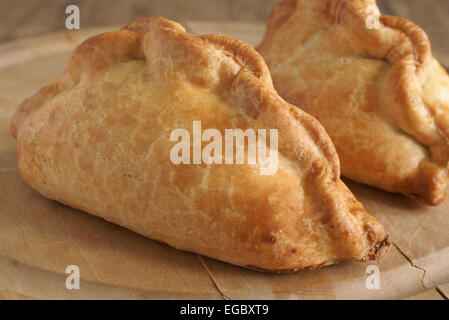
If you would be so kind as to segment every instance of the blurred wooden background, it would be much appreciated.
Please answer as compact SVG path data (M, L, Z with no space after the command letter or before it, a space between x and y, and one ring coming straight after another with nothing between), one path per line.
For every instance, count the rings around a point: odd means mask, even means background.
M64 29L66 16L65 11L66 5L75 4L80 7L81 15L81 28L95 27L109 25L121 25L136 19L151 16L164 16L182 23L188 20L255 22L265 22L271 7L280 0L0 0L0 42L2 42ZM434 50L449 56L449 0L378 0L378 5L383 13L407 17L423 27L431 38Z

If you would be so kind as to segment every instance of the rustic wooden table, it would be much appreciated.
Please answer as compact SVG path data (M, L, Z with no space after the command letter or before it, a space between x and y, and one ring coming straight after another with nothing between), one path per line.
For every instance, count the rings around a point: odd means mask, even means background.
M319 270L303 272L291 275L270 275L243 269L193 254L178 251L95 218L42 198L24 184L18 175L15 165L16 158L14 142L8 133L8 125L14 106L41 86L53 80L64 68L70 50L85 37L109 29L102 28L46 34L21 39L24 31L0 46L0 299L55 298L243 298L333 298L442 299L449 299L449 200L435 208L427 208L405 198L349 182L348 185L369 211L384 223L393 236L394 246L391 253L377 265L381 271L381 290L367 290L365 286L367 263L349 262ZM435 54L442 63L449 67L449 43L445 34L449 27L449 2L436 0L421 1L403 0L381 1L382 11L411 18L429 31ZM265 27L262 22L221 22L193 21L188 19L181 22L193 33L224 33L241 39L252 45L258 45ZM77 262L82 270L82 290L72 291L65 290L65 266ZM122 10L126 22L135 19L133 11ZM22 30L33 27L22 22L17 29Z

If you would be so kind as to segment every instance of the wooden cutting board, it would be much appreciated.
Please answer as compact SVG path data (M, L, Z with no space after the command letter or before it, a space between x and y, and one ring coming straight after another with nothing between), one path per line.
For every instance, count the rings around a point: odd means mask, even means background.
M78 299L82 298L163 299L187 298L224 299L272 299L276 298L291 299L353 298L358 299L394 299L407 297L449 282L449 200L437 207L426 207L399 195L390 194L348 181L349 186L370 213L382 221L392 236L394 244L390 254L379 262L358 263L347 262L317 270L287 275L268 274L244 269L197 255L176 250L94 217L42 197L24 183L16 169L16 143L9 133L9 123L16 106L42 86L55 80L64 70L70 51L87 36L115 28L105 28L57 33L0 45L0 298ZM259 24L188 22L186 28L193 33L224 33L241 39L255 46L263 36L264 26ZM65 284L67 275L65 271L68 265L76 265L80 268L81 281L79 290L67 290ZM366 288L367 267L376 263L380 270L380 290L370 290Z

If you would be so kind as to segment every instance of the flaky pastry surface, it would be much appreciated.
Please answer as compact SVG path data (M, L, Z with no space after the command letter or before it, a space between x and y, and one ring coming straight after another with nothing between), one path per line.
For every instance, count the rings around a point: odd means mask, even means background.
M383 226L369 214L340 180L339 161L333 145L322 127L315 119L281 99L273 88L267 67L257 52L238 40L218 35L191 36L181 26L162 17L135 21L115 32L98 35L85 41L76 48L62 77L22 103L14 116L10 132L17 138L19 170L26 182L45 196L100 217L177 248L198 253L238 265L270 271L292 271L323 266L345 259L365 260L378 258L388 251L390 243ZM279 129L279 168L274 176L259 175L258 165L176 165L170 162L170 133L176 128L186 128L192 135L192 121L201 120L203 128L215 128L221 131L232 128Z
M341 162L342 174L354 180L389 191L402 193L430 205L440 204L446 197L445 189L448 183L449 143L449 76L432 55L428 37L422 29L407 19L389 16L380 16L379 28L375 28L375 0L288 0L276 5L269 18L265 38L258 49L266 61L271 72L275 88L283 98L316 117L325 128L335 145Z

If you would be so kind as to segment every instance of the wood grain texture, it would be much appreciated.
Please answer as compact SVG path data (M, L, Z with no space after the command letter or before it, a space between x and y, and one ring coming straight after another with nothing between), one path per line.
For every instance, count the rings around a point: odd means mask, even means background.
M432 290L426 291L416 295L409 297L403 300L445 300L445 299L436 289Z
M381 271L380 290L371 290L366 287L367 267L376 263L370 262L366 263L346 262L318 270L306 271L293 274L271 275L233 267L234 266L203 257L208 270L222 295L230 299L298 299L302 300L309 299L397 299L409 296L425 290L422 284L422 272L410 266L408 262L394 247L389 255L380 261L377 265Z
M6 289L0 289L0 300L33 300L33 298L26 296L10 290Z
M280 298L305 299L332 298L336 299L353 298L357 299L380 298L398 299L417 294L449 281L448 240L449 216L449 201L436 208L425 207L401 196L387 193L353 183L347 183L370 213L382 221L391 234L396 247L379 265L381 272L381 290L368 290L365 285L367 263L348 262L322 269L289 275L273 275L248 270L192 254L181 252L91 216L43 198L24 184L15 167L16 161L15 141L9 135L9 120L17 104L43 85L52 81L64 70L70 50L82 39L101 30L97 29L74 32L64 32L0 45L0 162L0 288L6 298L14 294L35 298L206 298ZM215 32L226 33L254 44L261 36L262 29L260 23L246 27L244 23L235 28L228 23L219 24L197 23L193 21L186 26L196 33L206 33L213 28ZM65 266L76 263L81 268L82 290L70 291L65 289Z

